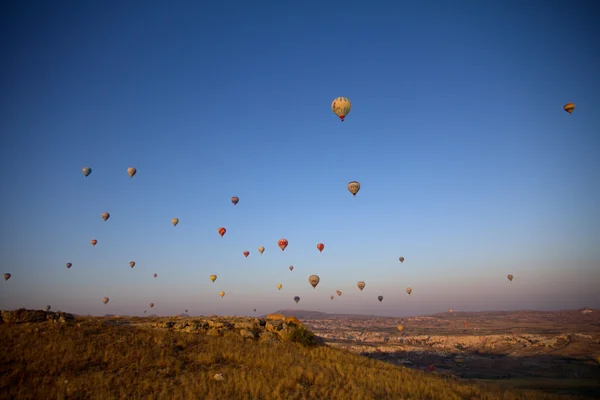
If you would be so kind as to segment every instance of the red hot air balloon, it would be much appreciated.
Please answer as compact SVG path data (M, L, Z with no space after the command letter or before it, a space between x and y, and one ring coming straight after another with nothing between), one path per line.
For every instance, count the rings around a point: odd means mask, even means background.
M288 240L284 238L283 238L278 241L278 245L281 249L283 252L285 249L288 245Z
M321 252L322 252L324 248L324 244L322 243L318 243L317 245L317 249Z
M249 255L250 254L249 251L248 252L247 250L243 252L244 256L247 258Z
M224 227L220 227L218 230L218 234L219 233L222 238L226 232L226 229Z
M155 279L157 276L157 274L155 273L153 275Z

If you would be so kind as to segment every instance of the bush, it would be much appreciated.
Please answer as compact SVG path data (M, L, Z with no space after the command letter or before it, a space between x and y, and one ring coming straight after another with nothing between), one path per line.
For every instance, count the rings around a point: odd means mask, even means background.
M289 335L289 339L291 342L298 343L304 346L313 346L319 343L317 336L315 334L303 327L299 327L292 330Z

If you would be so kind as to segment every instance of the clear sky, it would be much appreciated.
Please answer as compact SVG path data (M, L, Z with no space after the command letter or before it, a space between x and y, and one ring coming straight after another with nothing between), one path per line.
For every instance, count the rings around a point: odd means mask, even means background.
M49 303L55 309L87 314L142 314L150 301L156 304L151 313L253 315L284 308L400 316L459 310L565 309L600 306L600 53L599 5L594 1L402 1L290 2L110 1L15 1L2 3L0 54L1 204L0 273L11 272L11 280L0 282L0 308L41 308ZM350 98L353 107L343 124L331 111L331 101L340 95ZM361 190L354 198L345 187L352 179L360 182ZM322 278L315 290L307 282L312 273ZM562 109L567 101L577 104L571 116ZM290 240L284 253L276 245L281 237ZM126 171L131 165L139 171L131 180ZM87 179L81 171L85 165L94 170ZM367 283L362 293L355 286L360 279ZM216 232L221 225L228 230L223 238ZM315 247L320 241L326 245L322 254ZM112 215L106 223L100 217L105 211ZM330 300L338 288L344 295ZM230 196L241 198L234 208Z

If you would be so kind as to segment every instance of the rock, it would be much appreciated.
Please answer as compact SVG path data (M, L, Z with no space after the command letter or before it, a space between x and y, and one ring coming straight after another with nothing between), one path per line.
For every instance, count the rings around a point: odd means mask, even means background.
M220 336L220 332L218 328L211 328L205 333L209 336Z
M18 324L30 322L42 322L47 320L48 313L42 310L35 310L20 309L12 311L2 311L2 318L5 323L13 323Z
M258 339L262 342L271 343L278 343L279 341L277 336L274 332L264 331L259 334L260 339Z
M213 379L219 381L224 381L225 379L222 373L218 373L214 375Z
M280 320L273 321L271 320L266 322L265 329L270 332L276 332L280 331L283 327L284 324L283 321L278 321Z
M254 339L256 336L254 332L246 329L241 329L240 331L240 335L245 338L247 338Z
M235 323L234 326L235 329L242 329L253 330L257 328L256 324L252 322L247 322L241 321Z

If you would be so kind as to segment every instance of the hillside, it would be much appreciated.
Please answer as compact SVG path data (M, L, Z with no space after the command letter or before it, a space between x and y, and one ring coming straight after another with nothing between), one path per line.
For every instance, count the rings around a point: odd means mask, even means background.
M301 326L291 318L285 320L238 317L184 318L128 318L76 317L63 313L18 310L14 312L1 312L0 339L4 347L0 368L0 397L19 399L59 398L96 399L167 399L190 398L215 399L437 399L441 400L464 399L567 399L572 398L484 385L465 383L429 372L408 369L323 345L300 345L294 341L309 336Z

